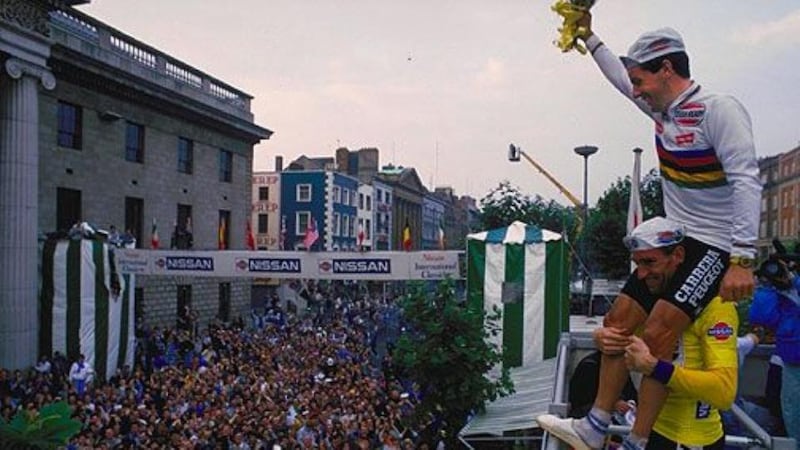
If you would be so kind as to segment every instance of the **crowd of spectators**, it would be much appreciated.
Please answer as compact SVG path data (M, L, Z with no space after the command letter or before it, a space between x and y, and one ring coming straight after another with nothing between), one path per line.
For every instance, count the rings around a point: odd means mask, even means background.
M143 330L138 339L135 367L124 367L107 381L95 379L81 395L68 377L70 363L58 352L50 359L44 358L28 371L0 371L0 395L3 419L7 421L21 408L37 410L43 405L64 399L73 407L73 416L83 424L82 430L70 441L69 449L175 448L180 449L387 449L436 448L438 420L412 421L414 406L419 400L412 383L401 378L391 362L391 341L397 330L397 308L384 299L363 299L352 303L330 298L302 316L284 311L275 304L254 310L250 320L240 319L231 324L213 323L201 331L157 328Z

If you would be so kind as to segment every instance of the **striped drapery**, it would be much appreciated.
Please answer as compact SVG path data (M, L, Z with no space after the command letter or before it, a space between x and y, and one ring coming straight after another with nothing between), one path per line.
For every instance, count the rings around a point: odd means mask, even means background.
M561 332L568 331L569 307L566 249L560 235L520 222L515 222L508 227L469 235L467 247L467 278L468 300L471 307L482 307L488 314L495 305L503 312L501 331L495 338L494 343L503 347L504 362L511 367L526 366L544 359L554 357Z
M118 275L114 268L113 253L105 243L95 240L48 240L43 247L41 273L39 346L41 355L51 356L54 351L60 351L70 361L76 360L79 354L84 354L87 361L94 369L98 378L107 379L124 365L133 366L135 337L134 330L134 290L135 280L133 275Z

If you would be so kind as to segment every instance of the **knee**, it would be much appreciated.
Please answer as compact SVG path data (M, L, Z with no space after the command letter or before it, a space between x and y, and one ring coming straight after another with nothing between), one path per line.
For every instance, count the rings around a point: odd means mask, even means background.
M642 338L649 347L651 354L660 359L671 361L677 348L678 337L678 333L663 323L655 321L646 323Z
M628 319L622 315L610 312L604 316L603 321L603 326L607 328L614 328L618 329L623 330L625 334L630 335L634 333L635 329L631 325L629 320L625 320Z

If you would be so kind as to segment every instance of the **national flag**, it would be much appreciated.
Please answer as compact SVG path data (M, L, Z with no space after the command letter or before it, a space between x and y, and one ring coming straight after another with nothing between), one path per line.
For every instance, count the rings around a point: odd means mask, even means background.
M563 307L569 303L568 251L561 235L556 233L517 221L508 227L467 235L467 297L469 307L483 310L490 314L495 306L502 311L499 334L491 338L492 343L503 348L504 363L511 367L524 366L555 357L561 332L569 330L569 308Z
M363 243L365 239L365 232L364 227L362 222L359 226L358 235L357 235L359 251L363 250Z
M411 230L410 225L408 219L405 221L405 226L403 230L402 241L402 246L405 251L410 251L412 247L412 243Z
M249 251L250 250L255 250L255 241L252 229L250 220L246 220L246 245Z
M224 250L227 248L226 235L226 230L227 226L225 218L221 216L218 231L218 250Z
M151 248L154 249L158 249L160 244L160 242L157 227L157 223L155 218L153 218L151 230Z
M319 237L316 221L313 217L310 217L309 220L303 243L306 249L310 250L312 245L316 242Z
M279 240L279 249L281 250L285 250L286 234L287 234L286 225L286 218L284 214L281 218L281 226Z
M643 150L637 147L634 151L634 166L631 181L631 187L629 201L627 220L627 233L630 234L634 228L640 224L643 220L642 208L640 195L641 163L641 154Z
M444 250L445 248L445 232L443 224L440 222L438 229L438 246L439 250Z

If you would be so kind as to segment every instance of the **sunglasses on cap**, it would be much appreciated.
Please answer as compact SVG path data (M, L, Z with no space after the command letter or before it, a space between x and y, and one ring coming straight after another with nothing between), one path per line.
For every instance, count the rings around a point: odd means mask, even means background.
M630 235L623 238L623 243L629 251L643 250L673 246L683 241L684 235L683 230L668 230L652 233L648 233L641 235Z

